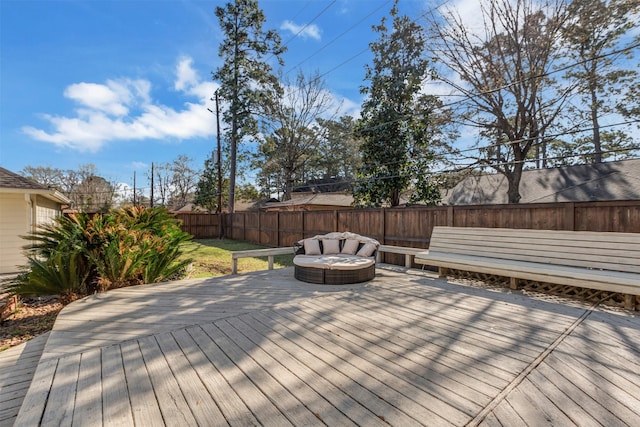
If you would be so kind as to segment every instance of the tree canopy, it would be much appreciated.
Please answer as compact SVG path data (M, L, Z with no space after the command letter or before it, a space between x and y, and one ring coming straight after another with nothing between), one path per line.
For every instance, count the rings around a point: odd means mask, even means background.
M426 39L421 27L407 16L400 16L396 1L390 13L392 27L388 27L386 18L372 29L378 34L378 40L371 43L370 48L374 55L372 64L366 66L365 80L370 84L361 88L361 92L367 96L362 105L361 117L356 126L355 135L362 140L361 148L362 162L358 170L354 193L357 204L363 206L399 205L401 193L409 189L414 189L413 195L428 203L434 203L440 198L437 186L429 177L429 167L435 156L429 136L433 125L432 114L438 103L437 98L421 93L423 82L430 77L430 67L425 55Z
M227 107L223 113L223 119L228 127L226 138L229 143L229 213L234 211L238 147L243 138L255 136L258 130L256 115L264 110L264 104L275 100L272 95L278 92L279 83L268 60L272 59L283 65L280 55L285 51L279 35L275 30L263 30L265 17L256 0L235 0L215 8L215 14L225 37L219 47L219 55L222 63L213 74L213 79L220 82L219 94L226 102Z

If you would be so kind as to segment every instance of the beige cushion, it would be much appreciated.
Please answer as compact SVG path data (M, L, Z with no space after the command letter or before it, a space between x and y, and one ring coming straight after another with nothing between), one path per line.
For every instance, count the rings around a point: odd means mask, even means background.
M331 239L322 239L323 247L323 254L338 254L340 251L339 242L340 244L339 240Z
M304 246L305 255L321 255L320 245L319 244L319 240L310 238L311 239L305 239L303 244Z
M366 243L357 253L356 255L362 257L369 257L373 254L376 249L376 245L372 243Z
M330 269L335 270L355 270L364 268L369 267L375 263L375 259L368 257L361 257L355 256L341 255L339 259L334 260L330 265Z
M336 255L324 255L320 256L298 255L294 257L293 264L303 267L308 267L338 270L352 270L365 268L374 264L375 260L372 258L367 258L351 255L338 254Z
M355 255L358 249L360 241L353 239L347 239L342 249L341 253L344 254Z

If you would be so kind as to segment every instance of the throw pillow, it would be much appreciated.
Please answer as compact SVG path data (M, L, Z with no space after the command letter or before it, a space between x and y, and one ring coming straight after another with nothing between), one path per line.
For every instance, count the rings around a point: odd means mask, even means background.
M304 250L306 255L321 255L321 252L319 242L317 239L313 239L309 238L310 239L305 239L303 244L304 246Z
M335 239L322 239L323 249L323 254L336 254L340 253L339 240Z
M354 255L357 251L359 246L360 241L353 239L347 239L342 249L341 253L344 254Z
M367 243L357 252L357 256L367 257L371 256L376 249L376 245L372 243Z

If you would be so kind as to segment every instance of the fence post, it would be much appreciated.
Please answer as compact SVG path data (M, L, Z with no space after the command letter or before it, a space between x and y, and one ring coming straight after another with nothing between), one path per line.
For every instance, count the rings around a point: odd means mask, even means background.
M280 211L276 211L276 247L280 247Z
M570 202L565 205L565 221L566 229L571 231L575 231L575 204L574 202Z
M380 210L382 217L381 221L382 223L382 240L381 244L386 244L387 231L386 224L386 208L380 208Z
M454 227L455 220L454 219L455 214L454 210L454 206L448 206L447 209L447 226L452 227Z

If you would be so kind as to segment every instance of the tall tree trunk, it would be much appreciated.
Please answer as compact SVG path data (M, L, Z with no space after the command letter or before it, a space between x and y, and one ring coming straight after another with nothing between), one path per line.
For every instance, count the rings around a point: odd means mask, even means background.
M391 193L390 202L391 200L391 207L399 206L400 202L400 193L399 189L395 188L394 188Z
M236 120L233 120L231 137L230 164L229 190L228 209L228 213L234 213L235 193L236 171L237 147L237 132L238 132Z
M598 103L597 90L594 83L590 83L591 99L591 107L590 111L593 131L593 142L594 148L593 163L602 163L602 151L600 133L600 128L598 118Z
M523 162L517 162L514 166L514 170L510 174L506 175L508 182L508 204L518 204L521 198L519 190L523 167Z

